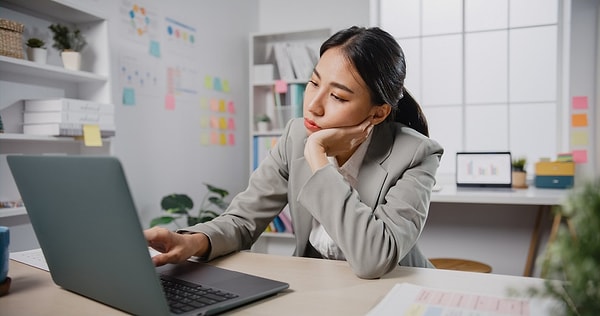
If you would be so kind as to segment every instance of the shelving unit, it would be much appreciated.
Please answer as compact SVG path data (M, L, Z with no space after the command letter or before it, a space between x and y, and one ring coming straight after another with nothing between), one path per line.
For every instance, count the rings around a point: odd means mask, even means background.
M249 124L250 128L249 135L250 149L249 156L251 173L264 157L268 151L280 136L286 123L289 118L302 116L302 103L303 87L310 78L299 78L283 80L278 67L274 52L274 46L289 43L306 45L308 50L313 53L314 61L318 58L318 49L321 43L331 35L331 31L327 29L316 29L291 32L277 33L264 33L250 34L249 62L250 68ZM274 232L264 232L261 237L252 247L252 251L259 252L286 255L291 255L295 246L294 235L290 233ZM269 131L258 131L256 122L259 115L267 114L271 120ZM285 85L287 91L279 94L281 102L277 105L276 98L279 85ZM271 73L265 73L264 69L268 70L269 66L261 70L257 69L265 65L273 65ZM292 89L297 89L293 96Z
M103 145L99 147L86 147L81 138L27 135L23 134L23 120L24 100L35 99L72 98L108 104L112 103L110 68L110 52L108 36L108 22L105 17L78 7L80 4L65 0L5 0L0 3L0 17L24 24L23 43L27 40L27 34L32 34L45 40L48 51L48 59L45 65L22 59L0 56L0 113L4 127L4 133L0 135L0 184L0 201L7 202L21 200L6 161L7 154L113 155L111 138L103 138ZM48 26L53 23L60 23L79 28L89 43L82 52L82 68L79 72L63 68L58 52L52 48L52 38ZM11 251L30 249L38 246L26 213L26 207L15 207L11 208L0 208L0 225L9 227L11 231Z

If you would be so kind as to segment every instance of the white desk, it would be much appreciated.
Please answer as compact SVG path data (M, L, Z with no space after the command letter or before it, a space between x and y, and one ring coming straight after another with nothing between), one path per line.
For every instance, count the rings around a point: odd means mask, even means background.
M290 283L290 288L282 293L270 298L234 310L227 314L245 315L364 315L380 302L395 284L403 282L445 290L472 292L482 295L505 296L509 288L522 290L531 286L540 287L543 283L542 279L525 277L431 269L399 267L378 280L357 279L345 261L314 259L241 252L211 262L221 267L284 281ZM52 281L49 273L11 260L9 274L12 279L11 291L7 296L0 298L1 315L123 315L122 312L57 287Z
M570 191L561 189L541 189L531 186L526 189L499 190L472 188L460 189L453 185L447 185L445 184L441 186L441 190L433 192L431 198L431 203L452 203L475 204L516 205L537 205L538 209L535 222L532 233L527 257L523 275L528 276L532 275L540 239L542 232L541 226L543 215L550 212L552 207L561 205L564 201Z

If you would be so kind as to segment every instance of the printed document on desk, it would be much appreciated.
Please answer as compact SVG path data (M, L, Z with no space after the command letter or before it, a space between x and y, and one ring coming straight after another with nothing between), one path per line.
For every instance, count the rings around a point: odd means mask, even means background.
M423 316L427 315L436 316L452 315L458 316L548 316L553 306L552 301L544 299L531 299L516 297L485 295L425 287L407 283L399 283L394 286L382 300L366 316Z

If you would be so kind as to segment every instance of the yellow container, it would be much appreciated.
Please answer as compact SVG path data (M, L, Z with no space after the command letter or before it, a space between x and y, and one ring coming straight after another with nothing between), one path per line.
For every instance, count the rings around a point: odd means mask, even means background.
M535 174L541 176L573 176L575 173L575 162L537 162L535 165Z

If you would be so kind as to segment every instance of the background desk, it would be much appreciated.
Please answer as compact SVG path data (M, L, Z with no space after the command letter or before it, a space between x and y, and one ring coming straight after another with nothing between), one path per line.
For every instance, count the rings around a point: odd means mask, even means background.
M430 269L400 267L378 280L357 279L345 261L323 260L242 252L211 262L221 267L284 281L290 283L290 288L279 295L233 310L229 314L252 315L349 315L364 315L382 300L395 284L405 282L447 290L474 292L483 295L506 295L507 288L524 289L530 286L542 286L543 279L512 276ZM90 300L59 288L52 281L49 273L11 260L9 275L12 279L11 293L0 299L2 315L123 315L120 311Z
M558 189L539 189L531 186L526 189L503 190L483 189L457 189L455 185L443 185L440 190L432 193L430 218L435 217L435 212L440 210L436 208L443 203L458 204L483 204L482 211L492 209L489 205L500 206L498 205L513 206L532 206L536 207L537 211L532 229L526 261L523 275L528 277L532 275L539 246L543 233L542 226L542 220L550 213L553 206L561 205L564 201L569 191ZM485 238L485 236L473 236L476 238ZM426 229L431 228L426 225ZM431 256L430 252L425 251Z

